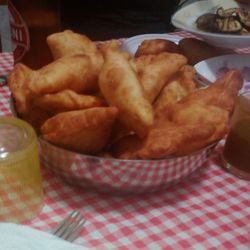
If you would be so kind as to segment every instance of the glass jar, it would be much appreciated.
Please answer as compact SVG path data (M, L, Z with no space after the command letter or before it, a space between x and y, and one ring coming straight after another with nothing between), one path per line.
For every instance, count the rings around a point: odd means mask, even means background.
M38 214L42 207L43 203L43 194L42 179L39 160L37 138L33 129L29 124L24 121L14 117L0 117L0 187L1 185L0 194L0 221L8 221L16 223L35 218L34 217Z
M248 91L243 93L238 97L233 115L231 119L230 130L228 135L226 141L222 157L225 166L228 171L232 173L241 178L245 179L250 180L250 91Z

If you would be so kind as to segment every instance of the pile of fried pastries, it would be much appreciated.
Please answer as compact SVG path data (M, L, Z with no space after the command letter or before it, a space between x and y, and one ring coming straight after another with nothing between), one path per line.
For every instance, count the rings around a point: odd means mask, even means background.
M120 43L115 40L97 44L84 35L68 30L52 34L47 37L47 43L54 58L53 62L37 70L33 70L22 63L16 64L8 79L8 85L12 94L18 116L31 124L43 139L53 144L66 149L84 154L125 159L161 159L189 154L215 142L224 137L228 131L229 119L235 103L235 99L243 84L243 80L240 72L233 69L215 82L206 88L199 88L193 79L195 72L194 67L188 64L187 58L179 52L177 44L167 40L156 39L143 41L133 56L121 50Z

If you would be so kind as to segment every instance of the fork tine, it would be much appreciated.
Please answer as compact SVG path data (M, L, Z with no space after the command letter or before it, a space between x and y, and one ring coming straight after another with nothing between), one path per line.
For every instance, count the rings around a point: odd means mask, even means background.
M64 231L64 232L61 237L62 238L69 241L70 236L77 233L81 229L81 225L85 223L85 221L82 217L80 213L77 213L75 217L73 218L72 222L68 224Z
M85 224L86 220L82 218L81 219L79 222L78 226L76 226L74 230L67 236L66 240L70 241L71 242L75 240L79 235L82 229L84 224Z
M80 233L81 230L83 226L86 221L82 216L80 212L77 211L73 211L60 223L58 225L52 232L56 236L68 241L71 241L75 240Z
M52 232L52 233L61 238L68 241L72 241L77 238L83 226L86 221L78 211L73 211L60 223L58 225Z
M67 222L76 212L77 211L72 211L69 215L62 220L52 231L51 233L54 234L58 235L60 232L61 231L62 231L64 224L65 226L65 222Z

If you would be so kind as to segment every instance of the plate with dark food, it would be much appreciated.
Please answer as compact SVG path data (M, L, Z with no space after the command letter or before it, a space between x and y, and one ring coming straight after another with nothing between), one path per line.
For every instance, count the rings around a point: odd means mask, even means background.
M172 24L176 27L180 29L188 31L194 34L203 39L207 42L213 45L218 47L231 48L242 48L250 46L250 15L249 11L241 6L236 2L232 0L225 1L223 0L208 0L206 1L201 1L193 3L184 7L176 12L172 17Z

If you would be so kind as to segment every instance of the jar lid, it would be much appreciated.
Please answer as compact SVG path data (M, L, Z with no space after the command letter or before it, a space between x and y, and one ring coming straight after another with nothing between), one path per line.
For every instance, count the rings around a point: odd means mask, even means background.
M14 117L0 117L0 161L5 160L8 158L18 154L22 151L25 150L36 137L36 135L33 129L29 124L22 120Z

